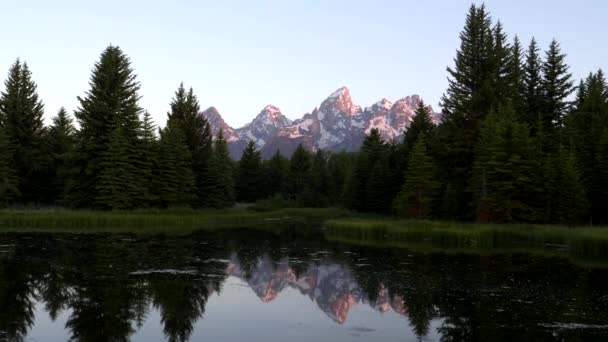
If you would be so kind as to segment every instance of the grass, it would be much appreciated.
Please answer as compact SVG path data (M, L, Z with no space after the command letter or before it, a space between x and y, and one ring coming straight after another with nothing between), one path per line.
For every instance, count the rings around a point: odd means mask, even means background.
M608 264L608 229L583 227L577 228L543 225L527 225L469 224L444 222L399 220L376 218L338 218L325 221L326 237L331 240L358 244L399 247L413 249L436 250L459 252L473 252L477 253L506 251L529 252L556 255L565 255L592 263L599 260Z
M608 229L583 227L575 228L541 225L523 225L473 224L427 221L414 221L356 215L339 209L312 209L308 208L288 209L273 209L271 204L256 208L241 208L218 210L171 209L161 210L113 211L108 212L55 209L21 210L0 210L0 232L67 232L80 233L119 232L143 234L154 233L186 234L198 230L212 230L238 228L252 228L276 231L292 228L313 230L323 227L323 233L328 240L370 246L395 247L429 251L488 253L521 251L555 255L566 255L592 263L597 262L608 265Z
M242 209L204 210L182 209L154 210L119 211L98 211L55 209L25 210L0 210L0 232L31 232L35 231L54 232L75 232L82 233L93 232L168 233L187 233L196 230L205 230L254 227L259 228L268 228L298 225L319 225L327 219L344 216L346 212L336 209L284 209L262 212L258 212ZM277 226L277 222L283 223Z

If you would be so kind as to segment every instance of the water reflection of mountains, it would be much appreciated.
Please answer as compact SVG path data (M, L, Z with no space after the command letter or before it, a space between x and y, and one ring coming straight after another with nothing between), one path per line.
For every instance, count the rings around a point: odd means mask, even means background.
M389 292L382 283L372 301L358 283L350 268L342 264L327 262L316 264L308 265L306 271L298 275L290 265L290 261L295 262L287 257L275 262L267 254L258 258L255 262L253 269L248 272L244 270L237 255L233 253L227 268L227 274L238 277L247 282L250 287L263 302L270 302L276 298L280 292L289 287L296 289L303 295L307 296L317 304L319 308L333 320L341 324L345 322L351 307L359 303L364 303L369 305L381 312L385 312L392 309L401 314L406 314L406 307L403 299L399 295L389 296ZM296 263L303 262L296 258Z
M159 312L165 337L170 341L186 341L192 335L194 324L204 316L207 302L212 294L222 295L222 287L230 276L243 280L263 302L271 302L289 287L310 298L333 321L344 323L353 305L368 305L380 312L392 310L404 316L414 334L422 337L428 334L430 320L442 319L438 332L445 341L476 340L510 340L520 337L524 328L530 340L550 340L572 336L605 337L606 330L575 330L547 328L547 323L574 322L589 326L602 326L608 319L608 291L605 287L607 271L582 269L564 260L515 255L489 256L431 254L426 255L412 254L402 250L387 250L348 246L321 241L319 237L284 236L267 233L232 232L181 237L150 236L17 234L0 236L0 341L22 341L35 322L35 303L41 303L54 320L62 311L69 315L66 325L72 341L127 341L145 322L151 307Z

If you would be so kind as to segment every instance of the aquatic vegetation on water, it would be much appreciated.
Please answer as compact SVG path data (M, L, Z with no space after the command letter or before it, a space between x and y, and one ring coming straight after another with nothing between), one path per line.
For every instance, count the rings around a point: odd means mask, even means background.
M404 247L418 249L454 251L460 252L465 251L480 253L486 252L515 251L565 255L588 262L604 264L608 267L608 229L598 228L570 228L558 226L524 225L505 225L471 224L425 221L392 220L387 219L343 218L329 220L324 224L326 238L333 240L367 245L372 244L380 246Z
M331 208L321 209L316 209L296 208L298 209L286 209L264 212L258 212L241 209L225 209L221 210L209 209L204 210L182 209L119 211L101 211L56 209L40 210L0 210L0 231L40 231L88 233L97 232L168 233L187 233L198 230L205 230L250 227L275 229L279 227L319 225L325 220L346 215L345 211Z

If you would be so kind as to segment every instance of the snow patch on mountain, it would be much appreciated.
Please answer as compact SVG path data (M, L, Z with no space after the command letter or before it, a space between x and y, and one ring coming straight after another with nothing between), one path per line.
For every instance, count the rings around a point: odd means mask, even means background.
M307 148L314 151L320 148L333 151L355 151L359 149L365 135L370 133L373 128L378 129L383 138L388 141L399 141L410 124L421 99L418 95L407 96L394 102L384 98L364 109L360 106L353 103L349 89L343 86L332 93L316 109L293 122L283 115L279 108L273 105L267 105L262 110L250 123L238 129L233 129L225 123L215 108L210 108L202 114L207 115L215 136L221 127L229 143L232 157L238 159L248 141L253 140L262 151L262 157L270 157L277 149L288 155L301 143ZM428 106L433 120L436 124L440 122L440 114L435 112Z

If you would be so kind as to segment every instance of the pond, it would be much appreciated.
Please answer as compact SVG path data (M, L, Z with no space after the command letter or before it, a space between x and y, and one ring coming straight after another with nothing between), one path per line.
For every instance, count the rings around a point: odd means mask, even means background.
M279 232L237 229L212 232L199 232L184 236L117 234L67 234L17 233L0 235L0 341L364 341L542 341L547 340L608 341L608 269L573 264L566 258L523 253L475 254L412 251L404 248L385 248L325 240L322 234L286 230Z

